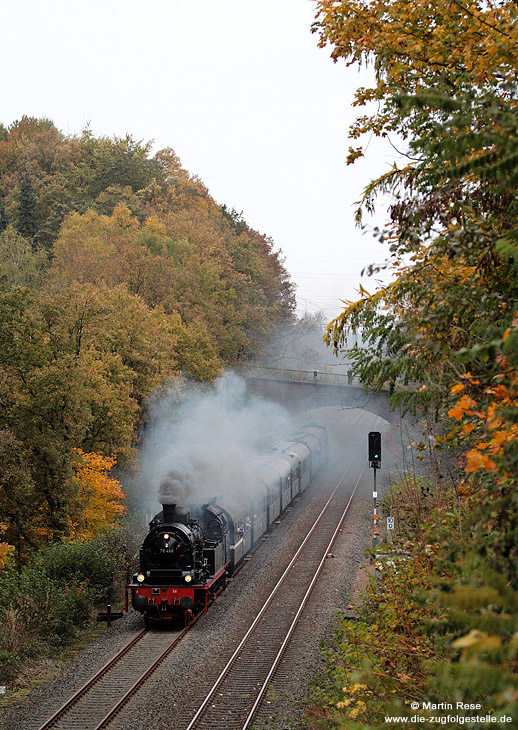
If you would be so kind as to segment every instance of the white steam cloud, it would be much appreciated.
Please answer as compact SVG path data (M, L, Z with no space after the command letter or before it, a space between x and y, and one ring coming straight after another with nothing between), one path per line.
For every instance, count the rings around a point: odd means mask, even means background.
M289 436L293 429L289 413L279 405L247 395L245 381L234 374L228 374L209 386L191 385L176 387L154 407L152 425L147 429L140 460L139 480L143 486L147 486L161 504L201 503L237 491L251 491L255 483L253 475L254 460L263 455L273 446Z

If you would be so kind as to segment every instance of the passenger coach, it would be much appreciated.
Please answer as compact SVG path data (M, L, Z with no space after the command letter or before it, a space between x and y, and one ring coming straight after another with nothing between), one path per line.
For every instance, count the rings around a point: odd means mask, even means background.
M328 459L328 441L326 429L315 424L308 424L287 441L278 445L258 464L256 460L250 463L253 487L245 492L234 490L205 504L167 505L150 521L149 531L140 550L140 568L126 588L134 609L144 614L146 623L180 620L187 624L200 610L207 610L209 604L225 586L228 578L245 557L265 534L269 532L295 498L309 486L315 474ZM249 483L250 479L243 478L243 483Z

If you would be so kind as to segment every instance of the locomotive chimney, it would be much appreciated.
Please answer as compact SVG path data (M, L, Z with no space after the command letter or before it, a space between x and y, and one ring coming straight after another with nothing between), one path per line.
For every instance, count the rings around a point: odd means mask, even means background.
M171 523L175 522L176 504L163 504L163 523Z

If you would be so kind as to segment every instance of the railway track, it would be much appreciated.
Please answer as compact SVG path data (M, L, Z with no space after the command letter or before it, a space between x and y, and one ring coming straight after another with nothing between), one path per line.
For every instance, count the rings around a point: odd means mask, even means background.
M347 471L343 473L337 485L257 616L205 697L199 695L196 699L199 706L193 717L193 709L183 708L174 719L177 730L248 730L263 700L281 659L327 559L328 554L347 514L364 471L365 466L351 495L347 496L348 488L343 484ZM178 643L190 627L173 634L162 631L142 631L57 711L40 726L38 730L101 730L111 725L119 712Z
M316 584L331 548L348 512L364 470L365 465L344 509L342 484L345 477L344 473L320 514L259 613L187 726L185 730L248 730L261 704L306 604Z
M58 710L40 726L38 730L100 730L108 725L113 718L178 643L191 625L174 633L170 632L143 630L130 641Z

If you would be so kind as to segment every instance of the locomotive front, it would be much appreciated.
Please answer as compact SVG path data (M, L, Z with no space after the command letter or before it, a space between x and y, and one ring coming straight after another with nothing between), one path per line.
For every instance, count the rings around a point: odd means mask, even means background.
M226 582L225 563L222 559L222 548L220 535L224 534L224 526L216 515L209 511L209 506L198 507L196 519L191 519L190 508L172 504L163 506L163 511L157 514L151 522L149 532L141 546L139 572L134 574L132 582L126 587L131 593L133 608L144 615L146 623L181 620L188 624L194 614L207 607L209 599ZM209 513L212 529L216 526L216 540L210 540L200 522L207 523L205 512ZM214 576L214 569L219 561L220 571Z
M204 544L203 533L197 521L191 520L189 509L184 507L177 508L176 505L164 505L161 521L158 514L150 524L150 530L143 543L140 553L140 572L136 578L138 582L147 582L151 584L181 585L201 580L204 576L203 552Z

